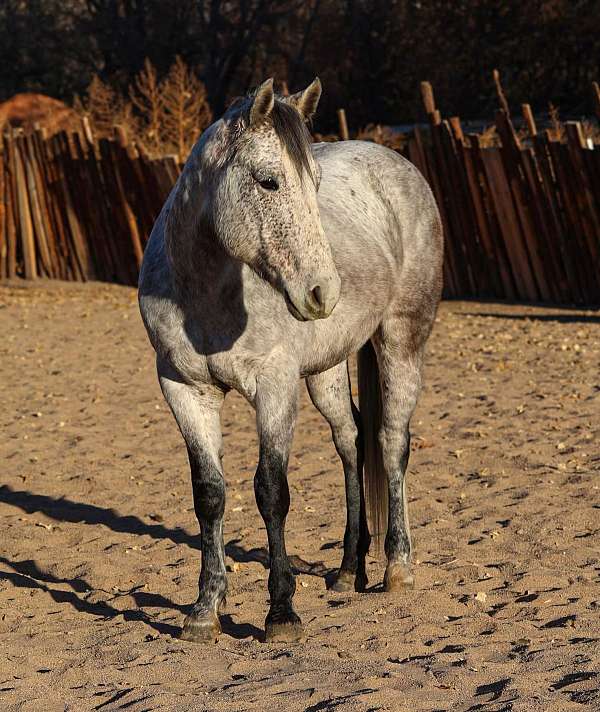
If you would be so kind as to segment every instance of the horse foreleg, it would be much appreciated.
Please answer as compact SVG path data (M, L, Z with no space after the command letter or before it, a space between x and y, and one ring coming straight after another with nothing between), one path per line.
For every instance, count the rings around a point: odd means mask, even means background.
M364 494L361 477L363 455L358 426L358 413L352 400L350 385L346 361L328 370L306 378L309 394L314 405L330 424L335 447L343 465L345 480L347 518L344 539L344 551L341 565L330 587L336 591L364 590L367 583L365 559L370 543L370 537L366 520Z
M223 391L214 385L189 385L179 380L178 375L167 367L159 365L159 380L164 395L174 415L187 446L190 468L195 512L200 526L202 558L199 582L199 596L190 613L185 619L181 635L182 639L195 642L214 641L221 631L218 615L219 608L224 600L227 587L223 540L223 517L225 502L225 486L221 462L221 439L220 410L224 396Z
M298 374L290 374L289 379L282 381L282 373L262 375L257 381L256 406L259 441L259 462L254 481L257 504L266 526L270 558L270 569L268 583L270 598L270 606L265 623L266 641L287 641L299 639L303 633L300 619L293 609L292 600L295 590L295 581L286 551L284 532L290 501L287 473L289 453L297 414L298 400Z

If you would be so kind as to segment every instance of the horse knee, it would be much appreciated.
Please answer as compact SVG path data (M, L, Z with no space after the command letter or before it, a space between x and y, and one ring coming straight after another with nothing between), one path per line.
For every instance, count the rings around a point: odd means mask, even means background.
M276 452L271 452L267 455L261 455L259 463L254 480L254 486L256 499L259 510L265 520L284 520L289 510L290 502L289 489L287 481L287 461Z
M188 447L195 511L198 517L203 520L212 521L220 518L224 515L225 499L225 484L222 472L209 455L202 452L195 452Z

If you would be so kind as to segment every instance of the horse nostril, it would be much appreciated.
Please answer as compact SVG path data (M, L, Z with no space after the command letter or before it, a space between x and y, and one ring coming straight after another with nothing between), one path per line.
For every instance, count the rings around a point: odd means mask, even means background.
M324 305L323 304L321 288L318 284L311 290L311 294L316 305L320 309L322 309Z

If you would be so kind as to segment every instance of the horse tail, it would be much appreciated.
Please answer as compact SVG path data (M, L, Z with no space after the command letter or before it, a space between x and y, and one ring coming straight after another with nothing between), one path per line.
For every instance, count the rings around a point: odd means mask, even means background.
M358 352L357 361L359 401L359 407L362 426L362 434L364 457L364 476L366 500L371 533L375 540L376 549L381 550L382 541L387 530L388 516L388 483L384 468L379 434L382 422L382 402L380 381L376 353L370 340Z

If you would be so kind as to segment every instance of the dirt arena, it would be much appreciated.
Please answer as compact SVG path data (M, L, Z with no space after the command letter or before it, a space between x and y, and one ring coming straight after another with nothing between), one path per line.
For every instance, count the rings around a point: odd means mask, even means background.
M343 476L326 424L304 396L290 464L292 506L287 527L288 549L297 572L296 608L306 626L306 639L297 644L266 644L260 640L267 608L265 531L254 501L252 480L257 456L253 411L238 395L227 396L223 419L228 495L225 524L229 590L223 635L216 645L201 646L176 639L185 611L196 595L199 558L185 448L156 382L153 355L138 315L135 290L118 286L14 283L0 287L0 372L2 391L0 514L0 710L47 712L58 710L336 711L355 712L600 710L600 313L479 303L443 303L429 347L424 391L413 421L413 443L408 485L416 564L416 589L399 595L381 593L382 559L368 558L369 592L362 594L328 593L323 576L340 561L344 521Z

